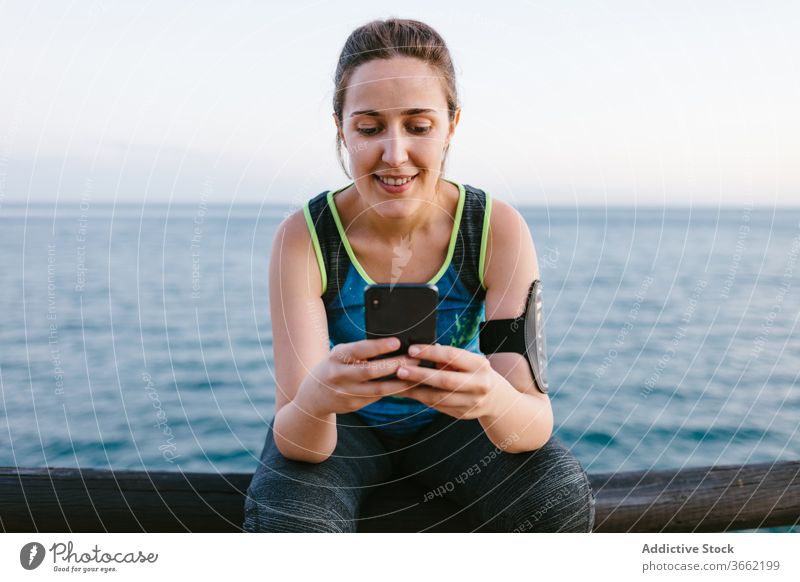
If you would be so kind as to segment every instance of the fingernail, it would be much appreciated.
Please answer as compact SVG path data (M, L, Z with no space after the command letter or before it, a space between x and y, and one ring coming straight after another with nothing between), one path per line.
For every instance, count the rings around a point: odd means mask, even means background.
M411 346L409 349L409 355L414 356L415 356L420 353L420 348L417 346Z
M397 338L390 338L389 341L389 347L392 348L399 348L400 346L400 340Z
M397 372L397 376L401 378L404 378L408 376L408 370L404 368L400 367Z

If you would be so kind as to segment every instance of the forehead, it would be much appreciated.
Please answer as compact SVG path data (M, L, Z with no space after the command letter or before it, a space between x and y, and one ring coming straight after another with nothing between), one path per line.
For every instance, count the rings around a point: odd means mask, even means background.
M443 85L444 81L437 70L421 60L410 57L396 57L389 59L376 59L359 66L352 75L346 89L343 115L347 117L351 111L369 109L384 112L389 115L396 111L412 108L432 108L444 113L447 109L447 103Z

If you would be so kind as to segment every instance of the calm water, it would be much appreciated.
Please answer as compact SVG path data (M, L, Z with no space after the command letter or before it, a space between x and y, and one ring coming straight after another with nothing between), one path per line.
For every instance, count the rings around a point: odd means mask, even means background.
M289 208L246 206L112 206L94 203L51 206L5 206L0 209L0 443L0 465L203 471L253 471L274 409L274 381L266 272L273 232ZM781 209L559 209L539 207L522 209L536 241L544 283L550 375L557 433L591 472L800 459L798 374L800 370L800 263L800 211Z

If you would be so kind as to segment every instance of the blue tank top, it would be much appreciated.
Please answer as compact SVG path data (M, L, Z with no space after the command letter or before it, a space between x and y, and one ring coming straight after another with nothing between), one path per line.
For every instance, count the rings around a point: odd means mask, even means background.
M437 342L480 353L478 333L480 324L483 320L485 291L483 280L486 241L492 200L484 191L448 180L459 188L459 198L446 258L438 272L428 283L437 285L439 292L437 311ZM364 288L375 283L363 269L348 242L334 199L337 193L347 188L349 184L337 190L322 192L307 203L304 210L323 281L323 296L327 317L330 346L365 339ZM355 412L365 423L389 435L401 437L412 435L433 420L440 412L413 399L395 396L386 396Z

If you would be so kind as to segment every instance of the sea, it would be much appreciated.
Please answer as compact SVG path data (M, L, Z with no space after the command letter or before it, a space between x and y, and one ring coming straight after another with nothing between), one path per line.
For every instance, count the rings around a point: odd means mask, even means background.
M2 205L0 216L0 466L227 472L252 472L257 465L269 421L274 414L275 382L268 295L268 263L276 227L296 207L267 205L161 204L114 204L85 200L52 204ZM800 460L800 331L800 209L763 207L575 207L519 206L534 238L543 284L550 393L555 416L555 432L590 473Z

